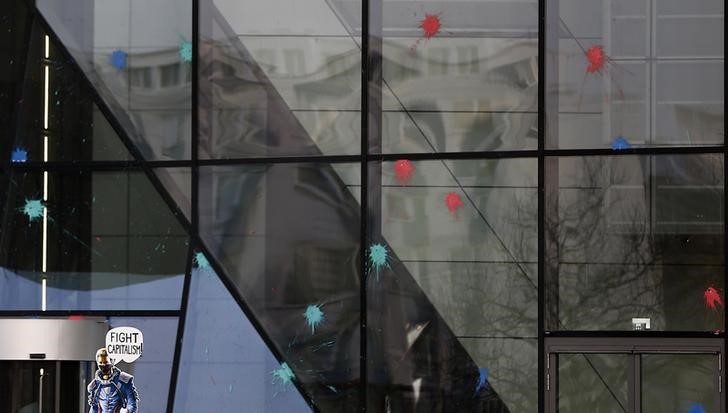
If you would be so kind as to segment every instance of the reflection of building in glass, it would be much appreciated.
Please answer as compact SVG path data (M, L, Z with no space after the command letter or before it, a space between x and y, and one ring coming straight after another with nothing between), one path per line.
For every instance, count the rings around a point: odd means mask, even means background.
M247 0L66 2L9 0L0 10L0 105L0 332L21 328L16 340L0 339L0 411L83 411L82 390L91 375L91 360L69 355L64 328L86 326L76 335L95 350L99 334L118 326L137 327L145 336L143 357L122 369L133 374L145 411L238 411L505 412L724 411L725 237L724 51L722 2L510 1ZM587 50L604 50L605 70L590 70ZM436 16L437 28L423 27L422 20Z

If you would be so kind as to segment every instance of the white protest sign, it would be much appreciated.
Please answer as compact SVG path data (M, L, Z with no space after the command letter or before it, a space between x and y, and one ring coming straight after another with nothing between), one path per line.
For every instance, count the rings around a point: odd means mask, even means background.
M121 361L132 363L141 356L143 348L143 334L139 329L132 327L117 327L108 331L106 335L106 348L112 363L115 364Z

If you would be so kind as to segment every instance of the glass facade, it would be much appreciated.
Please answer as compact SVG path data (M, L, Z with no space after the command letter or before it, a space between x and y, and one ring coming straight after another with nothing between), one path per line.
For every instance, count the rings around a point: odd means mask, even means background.
M458 1L327 0L308 2L285 0L69 0L7 0L0 5L0 309L0 333L20 321L89 322L88 333L126 327L144 332L143 357L117 366L134 377L142 411L369 412L724 412L726 249L724 7L722 0L486 0ZM92 353L81 358L14 345L0 334L0 411L85 412L85 387L96 376ZM100 347L104 337L90 335L86 341ZM42 337L31 331L17 339Z

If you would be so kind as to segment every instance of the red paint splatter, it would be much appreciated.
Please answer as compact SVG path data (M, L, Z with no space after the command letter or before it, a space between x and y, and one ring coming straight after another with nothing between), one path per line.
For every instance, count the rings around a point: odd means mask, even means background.
M418 27L422 30L422 37L420 38L412 45L411 50L414 51L419 44L423 39L428 40L434 37L440 33L442 26L439 15L425 14L425 17L420 22Z
M450 212L450 213L454 215L458 209L463 207L464 205L461 198L456 192L451 192L446 195L445 200L445 204Z
M429 39L433 37L438 34L441 28L441 24L439 16L435 15L426 14L424 19L420 23L419 27L422 29L424 39Z
M719 291L715 288L711 286L706 289L704 293L704 299L706 307L712 310L717 311L716 304L722 307L724 306L723 300L721 296Z
M600 73L604 70L606 62L610 59L606 54L602 45L594 45L587 49L585 53L588 63L586 71L588 73Z
M410 181L414 172L415 168L411 161L404 159L402 160L397 160L394 165L394 167L396 178L400 185L407 185Z

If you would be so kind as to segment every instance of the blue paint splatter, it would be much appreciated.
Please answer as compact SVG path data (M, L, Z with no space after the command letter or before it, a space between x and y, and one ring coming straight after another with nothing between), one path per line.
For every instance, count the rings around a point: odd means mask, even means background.
M26 162L27 160L27 155L28 157L27 151L21 148L15 148L11 155L11 162L15 163L19 163Z
M128 54L124 51L120 49L116 49L118 50L113 51L111 57L111 65L115 68L121 70L125 69L127 66L127 60Z
M210 264L208 260L202 252L197 252L194 257L194 261L198 268L203 269L209 268Z
M313 335L315 331L315 328L323 322L324 318L324 313L321 311L319 306L315 305L309 305L306 310L304 314L303 314L306 319L307 323L311 328Z
M619 136L615 138L611 144L611 148L616 151L619 150L624 150L629 149L632 147L630 143L624 137L620 136Z
M280 367L276 369L272 372L273 378L272 384L278 383L284 386L291 385L294 379L294 374L286 362L283 362Z
M707 413L707 412L703 406L699 403L694 403L689 406L687 413Z
M184 40L183 39L180 43L179 48L179 53L180 57L183 62L191 62L192 60L193 54L192 43Z
M44 211L44 207L41 200L26 200L25 204L23 208L23 212L28 218L31 222L35 220L40 219L43 215Z
M375 270L375 273L378 277L380 272L384 267L389 268L388 260L389 258L389 253L385 245L376 243L370 246L368 256L370 268Z
M488 380L489 370L486 368L479 368L479 375L477 383L476 382L475 395L476 395L482 390L486 388L488 384Z

